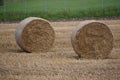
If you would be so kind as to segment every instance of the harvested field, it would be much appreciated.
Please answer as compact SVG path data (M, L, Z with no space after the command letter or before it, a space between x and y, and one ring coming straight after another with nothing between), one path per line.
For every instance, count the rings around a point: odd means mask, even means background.
M52 22L52 25L54 29L56 34L56 38L55 43L53 47L49 52L45 53L41 53L37 54L38 53L32 54L26 53L21 50L16 43L15 39L15 35L16 26L18 25L17 23L7 24L0 24L0 80L120 80L120 20L105 20L107 21L102 21L104 22L108 25L111 30L112 30L114 39L114 48L109 56L109 57L110 58L101 60L83 59L78 59L78 57L76 53L74 51L71 44L71 40L70 39L72 30L78 25L80 21L59 22Z

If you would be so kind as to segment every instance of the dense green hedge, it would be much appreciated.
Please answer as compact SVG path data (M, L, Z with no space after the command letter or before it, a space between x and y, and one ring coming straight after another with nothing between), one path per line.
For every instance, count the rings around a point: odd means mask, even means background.
M24 11L22 12L16 12L10 11L12 12L8 11L10 12L0 12L0 22L3 21L18 21L30 16L42 17L43 18L51 20L67 19L71 19L75 18L73 19L91 18L99 18L103 17L101 18L106 17L116 17L120 16L120 8L110 7L111 8L107 7L109 8L99 9L101 8L95 9L80 10L73 11L72 9L72 11L70 10L58 12L55 13L54 11L54 13L50 12L43 12L45 11L41 12L33 12L25 13Z

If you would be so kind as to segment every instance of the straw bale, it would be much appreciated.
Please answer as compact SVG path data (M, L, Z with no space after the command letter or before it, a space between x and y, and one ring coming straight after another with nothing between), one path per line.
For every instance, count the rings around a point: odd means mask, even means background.
M27 18L20 22L16 31L16 41L21 48L22 49L25 51L30 52L47 52L52 46L54 42L55 38L55 33L52 27L48 21L44 19L35 17L31 17Z
M95 59L100 59L107 58L111 51L113 47L113 36L111 31L107 25L101 22L96 21L92 20L88 21L90 20L86 21L84 21L79 24L81 25L79 25L73 30L71 38L71 42L73 47L75 51L81 58L85 58L90 59L88 58Z

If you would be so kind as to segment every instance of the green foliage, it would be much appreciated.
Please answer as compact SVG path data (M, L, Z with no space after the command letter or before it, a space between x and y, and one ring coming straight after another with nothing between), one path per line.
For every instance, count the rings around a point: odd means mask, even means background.
M4 0L0 0L0 6L3 6L4 4Z
M117 0L103 0L105 2L101 2L102 0L73 0L75 1L70 0L66 0L66 3L65 0L16 0L13 2L7 2L6 1L5 6L0 6L0 21L18 21L30 16L33 16L40 17L52 20L64 19L68 19L77 18L75 19L82 18L94 18L105 17L120 16L120 12L119 1Z

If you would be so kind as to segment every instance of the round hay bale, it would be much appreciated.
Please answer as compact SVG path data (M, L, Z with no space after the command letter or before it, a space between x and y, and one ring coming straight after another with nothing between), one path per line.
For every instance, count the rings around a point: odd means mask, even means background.
M17 43L20 47L22 49L25 51L30 52L47 52L52 46L54 42L55 38L55 33L52 27L48 21L41 18L34 17L30 17L28 18L27 18L20 22L16 31L16 41Z
M88 58L95 59L102 59L107 58L111 51L113 47L113 36L111 31L107 25L103 23L96 21L92 20L90 21L84 21L80 23L80 25L75 28L72 33L71 40L72 45L75 51L79 56L79 57L84 58L90 59Z

